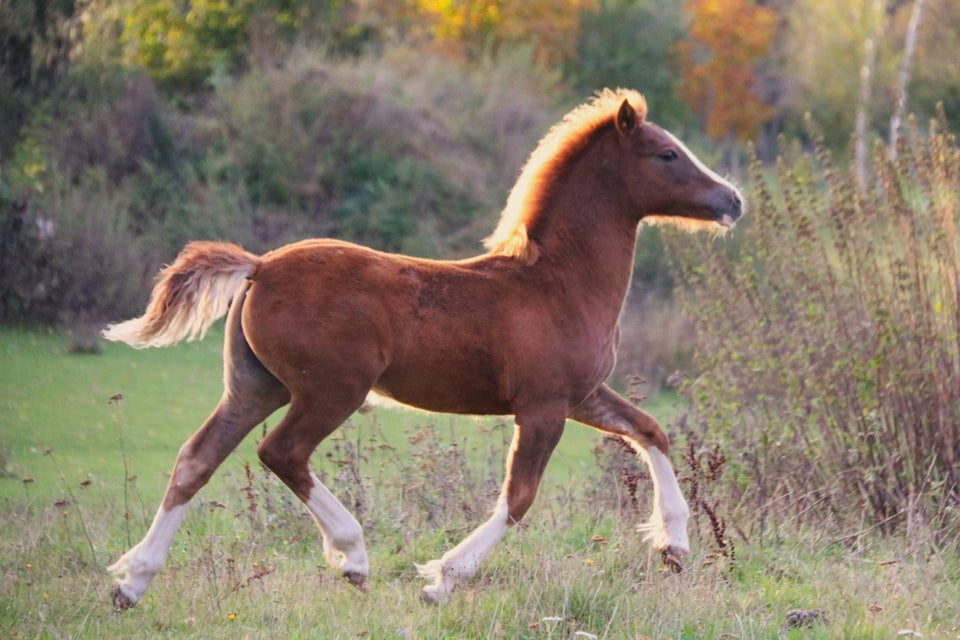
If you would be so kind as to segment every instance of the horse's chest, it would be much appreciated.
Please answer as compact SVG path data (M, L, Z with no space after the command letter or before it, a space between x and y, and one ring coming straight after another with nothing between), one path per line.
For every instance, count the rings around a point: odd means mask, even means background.
M593 385L598 384L607 378L615 367L620 334L619 324L613 330L598 337L593 357L584 369L585 378Z
M553 350L552 359L556 366L559 377L563 378L574 396L588 394L609 376L616 364L616 354L619 338L619 329L615 326L603 332L594 327L588 327L577 330L571 327L565 327L561 340L552 342L550 346ZM547 362L548 358L543 358L540 362Z

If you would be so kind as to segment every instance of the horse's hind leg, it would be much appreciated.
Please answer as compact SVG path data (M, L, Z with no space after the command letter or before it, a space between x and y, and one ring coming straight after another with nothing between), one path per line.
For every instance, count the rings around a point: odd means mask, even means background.
M239 326L228 321L228 332L225 348L225 391L217 407L201 428L181 447L164 498L144 539L128 551L107 570L119 575L113 598L114 606L119 610L133 606L142 595L166 558L171 542L185 515L188 502L207 481L225 458L254 427L287 402L289 397L285 388L256 360L242 336L229 330ZM231 312L231 319L235 321L240 316Z
M682 560L689 551L687 528L689 509L682 494L671 463L667 455L667 438L654 418L633 406L604 384L570 413L570 418L602 431L620 436L626 440L646 462L650 470L654 488L654 507L652 517L643 528L646 532L646 536L653 546L661 551L664 563L671 568L678 571L682 568Z
M270 469L304 502L319 528L327 561L338 568L351 584L362 590L369 573L369 565L360 524L309 469L309 458L320 442L342 424L363 402L369 387L362 382L348 384L350 376L344 375L342 380L316 385L306 394L294 394L287 416L261 441L258 453L263 463Z
M471 578L510 526L519 522L532 504L547 463L563 432L565 416L563 411L544 411L517 414L513 441L506 465L506 475L498 502L490 518L441 558L417 567L421 576L432 581L422 591L423 601L433 604L445 601L457 586Z

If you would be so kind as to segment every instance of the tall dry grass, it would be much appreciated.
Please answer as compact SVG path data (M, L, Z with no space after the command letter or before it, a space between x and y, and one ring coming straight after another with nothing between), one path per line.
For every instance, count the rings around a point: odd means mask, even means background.
M110 603L110 579L102 567L129 545L129 526L135 538L147 528L152 506L123 498L121 488L133 479L109 476L79 487L64 485L65 495L49 504L25 484L22 499L0 503L0 630L7 637L398 638L565 638L883 638L907 629L929 637L952 637L960 628L955 603L958 592L956 553L936 563L906 559L894 540L864 549L846 549L795 535L772 546L738 541L735 550L722 513L729 509L716 475L725 463L712 452L689 450L676 457L687 493L696 506L690 534L695 549L683 574L662 573L659 559L634 528L649 511L650 485L633 454L610 440L597 446L598 471L580 471L566 482L548 483L522 526L515 527L484 564L478 576L443 607L429 607L418 600L419 583L414 566L462 539L485 515L502 472L504 439L497 424L484 444L467 452L434 421L407 430L403 447L387 438L374 414L354 419L314 460L315 468L362 521L373 569L366 593L359 593L325 564L315 526L304 508L278 480L256 464L228 468L220 485L207 487L193 503L163 569L137 607L118 615ZM43 458L56 466L57 451Z
M960 241L960 152L941 115L924 135L903 137L895 163L881 143L874 150L874 179L862 189L853 174L837 166L815 137L816 151L807 153L785 144L774 171L754 164L750 192L751 214L731 241L695 242L688 238L672 243L697 329L700 376L687 387L700 412L687 426L693 437L721 441L728 455L741 505L756 514L750 528L762 533L775 518L778 524L827 523L831 529L854 532L871 527L912 532L938 545L955 536L960 506Z

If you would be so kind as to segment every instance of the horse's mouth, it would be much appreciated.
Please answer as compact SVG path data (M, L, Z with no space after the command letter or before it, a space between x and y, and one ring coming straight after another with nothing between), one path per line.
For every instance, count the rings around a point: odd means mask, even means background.
M720 218L716 220L717 224L727 229L733 229L736 223L740 216L735 216L728 213L723 213Z

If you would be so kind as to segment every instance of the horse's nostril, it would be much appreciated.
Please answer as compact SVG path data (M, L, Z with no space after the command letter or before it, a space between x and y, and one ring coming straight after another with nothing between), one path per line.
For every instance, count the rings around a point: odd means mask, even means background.
M731 196L731 206L733 210L738 217L742 214L743 208L743 201L741 196L738 192L734 192Z

